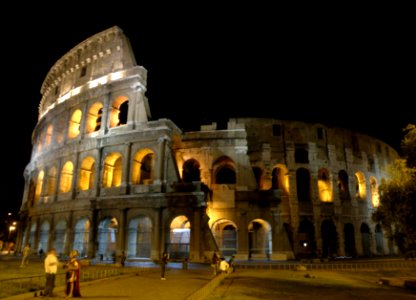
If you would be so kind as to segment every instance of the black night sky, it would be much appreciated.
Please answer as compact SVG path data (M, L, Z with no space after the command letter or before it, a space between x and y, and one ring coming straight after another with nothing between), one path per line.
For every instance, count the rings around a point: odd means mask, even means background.
M326 125L350 128L372 135L389 143L398 150L403 134L402 129L409 123L416 123L416 112L414 84L415 56L413 22L405 16L395 14L387 9L381 15L375 12L327 13L311 14L307 11L286 11L264 7L256 8L249 6L229 9L214 7L168 7L161 6L155 11L139 6L126 8L102 3L93 10L56 7L57 14L45 9L24 17L21 13L9 12L18 20L25 21L20 26L2 19L3 35L2 52L3 64L2 115L15 120L3 122L3 155L0 212L10 211L17 212L21 204L24 186L23 171L30 158L32 132L37 120L37 108L41 98L40 87L48 71L59 58L83 40L117 24L129 38L138 63L148 70L148 97L153 119L169 118L185 130L198 129L200 124L215 121L224 121L229 117L269 117L321 122Z

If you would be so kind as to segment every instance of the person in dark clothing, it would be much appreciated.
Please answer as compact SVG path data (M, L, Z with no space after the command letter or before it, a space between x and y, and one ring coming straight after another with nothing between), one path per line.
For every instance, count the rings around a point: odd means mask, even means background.
M235 257L236 256L232 255L228 263L229 263L229 267L233 269L232 270L231 272L235 272L236 266L235 268L235 263L234 261Z
M120 263L123 268L125 266L126 256L125 252L123 250L120 255Z
M215 251L213 254L211 265L213 269L213 274L214 276L217 275L219 266L220 259L217 253Z
M168 255L166 251L164 251L162 255L161 262L160 261L161 267L161 280L166 280L165 276L166 266L168 262Z

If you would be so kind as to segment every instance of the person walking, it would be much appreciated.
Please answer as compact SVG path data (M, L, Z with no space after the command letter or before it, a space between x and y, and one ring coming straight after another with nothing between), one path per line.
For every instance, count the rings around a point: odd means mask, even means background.
M168 255L166 251L164 251L162 255L161 262L160 261L161 267L161 280L166 280L165 276L166 266L168 262Z
M65 293L67 298L72 297L81 297L80 290L80 264L78 260L77 261L78 251L73 249L70 253L70 258L68 262L64 267L67 268L66 277L66 289Z
M23 249L22 254L22 259L20 267L22 268L28 265L29 261L30 251L31 253L31 247L29 242Z
M218 271L219 264L220 260L219 257L215 251L214 251L212 259L211 266L213 269L213 274L214 276L217 275Z
M55 286L55 280L59 262L56 254L56 250L52 247L48 252L48 253L44 261L44 266L45 270L46 278L45 290L44 291L43 296L48 296L53 297L53 290Z

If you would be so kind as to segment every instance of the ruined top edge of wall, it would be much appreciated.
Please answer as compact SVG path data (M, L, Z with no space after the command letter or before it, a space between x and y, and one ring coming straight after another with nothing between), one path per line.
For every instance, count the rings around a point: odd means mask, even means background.
M46 90L71 69L82 67L93 59L93 57L101 55L110 49L114 48L116 42L122 48L131 46L125 44L127 43L127 39L124 34L121 28L117 26L113 26L86 39L74 47L60 58L50 69L41 87L41 94L44 94Z

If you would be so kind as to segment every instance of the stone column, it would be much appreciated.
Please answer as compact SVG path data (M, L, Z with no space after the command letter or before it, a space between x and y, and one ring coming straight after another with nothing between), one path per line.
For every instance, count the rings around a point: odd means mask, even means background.
M120 212L119 229L118 236L117 250L124 251L126 250L126 237L125 239L126 233L126 221L127 209L121 209Z
M168 138L165 136L161 137L159 137L158 142L158 147L156 163L155 170L154 183L157 184L163 184L164 182L164 178L165 160L166 142Z
M74 232L75 234L74 225L74 218L73 216L74 212L72 211L70 211L68 215L67 234L67 240L65 245L64 246L64 250L66 254L69 254L72 249L73 251L74 245Z
M201 230L199 230L201 225L201 221L200 218L201 216L198 208L194 208L193 211L192 220L191 220L193 224L191 228L190 244L189 259L193 261L199 261L200 255L200 236Z
M248 228L247 219L247 210L243 209L240 209L239 213L238 224L238 250L235 256L236 261L237 260L248 260L249 256Z

